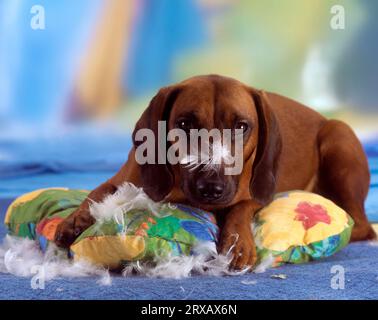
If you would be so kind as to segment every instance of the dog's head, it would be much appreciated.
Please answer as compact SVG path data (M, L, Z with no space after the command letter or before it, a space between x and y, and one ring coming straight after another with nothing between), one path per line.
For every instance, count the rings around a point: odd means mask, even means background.
M136 139L137 133L140 129L151 129L155 140L153 154L156 160L154 164L140 164L142 183L145 192L155 201L163 200L174 188L179 188L192 205L206 209L226 207L245 199L252 198L262 205L270 201L275 191L278 160L281 149L281 139L277 122L265 93L249 87L233 79L214 75L194 77L175 85L162 88L152 100L136 125L133 135L134 148L139 148L143 142ZM221 161L216 164L198 161L196 165L184 160L176 164L170 164L168 159L164 161L168 148L177 142L182 145L183 140L177 138L172 142L167 142L167 133L158 135L158 121L167 121L167 132L173 129L181 129L187 144L187 158L193 156L190 151L193 144L193 129L204 129L210 131L217 128L221 133L225 129L231 129L231 143L225 147L224 135L220 145L210 149L210 155L217 153ZM242 170L236 174L225 174L227 164L221 159L231 155L241 160ZM235 141L241 141L242 152L235 153ZM216 146L215 141L210 141L210 146ZM237 131L239 139L234 138Z

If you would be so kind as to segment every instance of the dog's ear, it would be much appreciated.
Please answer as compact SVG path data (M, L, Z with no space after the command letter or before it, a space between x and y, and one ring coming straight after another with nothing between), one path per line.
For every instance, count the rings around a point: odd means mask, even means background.
M158 128L158 121L165 121L166 128L168 127L168 123L170 112L179 91L178 86L171 86L160 89L158 93L154 96L149 105L140 118L136 125L132 136L133 140L134 148L136 148L144 142L142 141L136 141L135 138L136 132L141 129L149 129L153 131L155 142L155 155L154 164L144 164L140 165L141 171L141 180L143 189L150 198L155 201L161 201L167 196L174 186L174 175L171 167L168 162L162 163L159 160L159 156L166 155L167 151L167 136L160 136L160 140L165 139L164 141L159 141Z
M262 205L265 205L272 200L276 189L276 183L279 157L280 157L282 146L282 142L279 128L277 120L271 109L268 98L265 92L253 89L251 89L252 95L258 118L258 138L256 154L253 165L250 183L250 191L252 198Z

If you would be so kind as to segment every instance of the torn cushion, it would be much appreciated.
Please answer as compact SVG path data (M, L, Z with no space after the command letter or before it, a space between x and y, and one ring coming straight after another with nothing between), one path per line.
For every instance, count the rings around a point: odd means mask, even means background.
M136 187L129 185L125 185L114 195L108 197L102 204L93 204L91 211L98 221L82 233L71 246L69 255L75 259L84 258L95 264L99 264L112 269L118 268L130 261L143 260L151 260L158 255L162 257L170 255L192 255L192 249L199 241L215 243L218 236L218 229L215 219L212 214L199 209L177 204L155 204L151 205L152 201ZM33 191L17 199L10 206L7 211L5 222L9 235L24 237L37 240L44 252L47 248L49 242L53 241L56 229L60 222L74 211L88 195L88 191L62 189L51 189ZM103 210L113 210L115 214L111 215Z
M97 264L113 269L122 267L131 261L151 261L156 257L187 255L193 254L193 248L200 242L216 243L219 233L214 215L201 209L179 204L167 204L155 203L146 196L143 191L127 183L119 189L116 194L108 196L103 203L91 205L91 212L97 222L81 234L70 248L70 256L77 260L83 258ZM301 263L329 256L346 246L350 238L353 222L346 212L327 199L315 194L299 191L277 194L273 202L256 214L253 223L253 232L260 262L267 259L271 259L273 267L286 263ZM42 250L46 250L49 242L53 241L56 229L60 222L74 211L88 195L88 191L51 188L32 192L18 198L9 207L6 215L5 222L10 235L30 238L38 241Z

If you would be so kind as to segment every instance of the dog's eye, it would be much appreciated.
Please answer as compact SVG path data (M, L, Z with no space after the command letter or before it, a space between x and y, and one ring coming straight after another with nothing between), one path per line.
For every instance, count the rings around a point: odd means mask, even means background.
M181 129L188 133L190 132L190 129L193 129L193 124L190 120L186 119L180 119L179 121L178 119L176 126Z
M247 122L245 121L238 121L235 125L234 129L236 129L243 130L243 134L247 132L249 128L249 126Z

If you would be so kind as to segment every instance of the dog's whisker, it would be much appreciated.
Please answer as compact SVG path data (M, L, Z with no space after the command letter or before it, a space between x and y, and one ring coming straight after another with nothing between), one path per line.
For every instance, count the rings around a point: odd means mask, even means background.
M229 163L232 159L229 148L223 145L219 141L217 142L208 144L208 147L203 148L204 150L200 152L198 149L193 150L191 154L187 155L181 159L180 163L191 171L198 169L202 165L201 171L204 172L208 171L213 172L217 172L220 170L222 163Z

